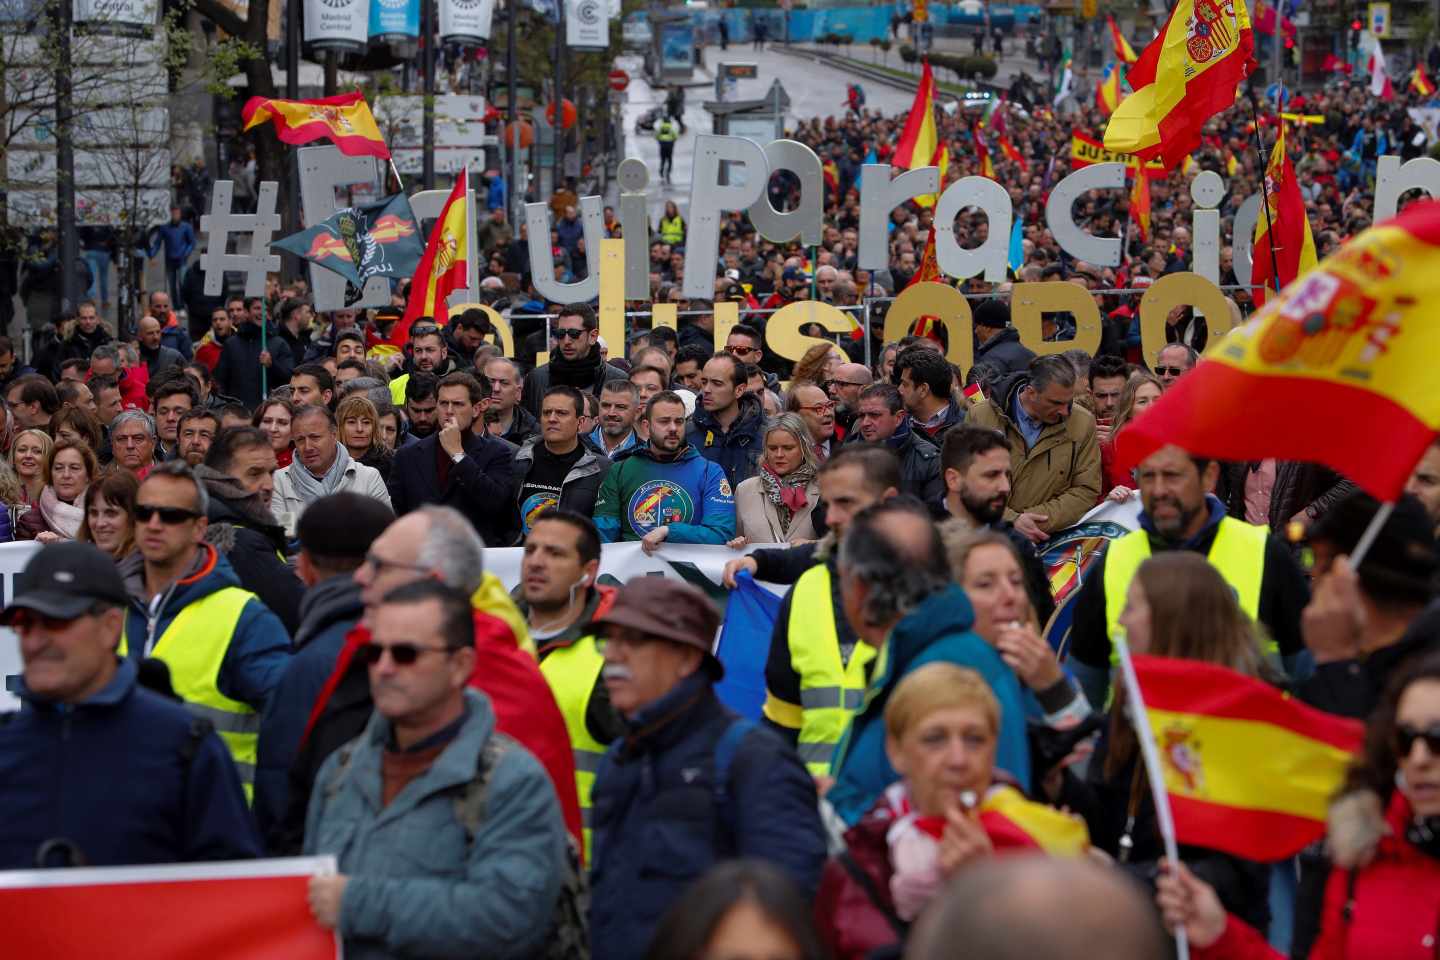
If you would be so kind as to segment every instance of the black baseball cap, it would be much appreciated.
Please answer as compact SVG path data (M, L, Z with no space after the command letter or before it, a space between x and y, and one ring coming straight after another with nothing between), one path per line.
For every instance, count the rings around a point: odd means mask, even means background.
M15 579L15 596L0 614L0 624L10 624L19 610L30 610L48 617L75 619L89 612L98 604L125 606L130 600L113 558L89 542L67 541L42 547Z

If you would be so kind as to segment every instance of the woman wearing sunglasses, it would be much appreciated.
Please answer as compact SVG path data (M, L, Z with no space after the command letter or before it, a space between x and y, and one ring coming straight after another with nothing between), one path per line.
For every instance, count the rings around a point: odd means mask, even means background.
M1313 960L1336 958L1434 959L1440 939L1440 730L1440 655L1431 654L1412 662L1397 675L1369 723L1363 753L1349 773L1345 787L1331 805L1327 846L1333 863L1323 891L1308 897L1304 886L1297 907L1297 930L1319 928L1308 956ZM1197 960L1266 960L1280 957L1257 931L1226 912L1212 888L1182 865L1159 879L1157 899L1169 928L1184 926Z

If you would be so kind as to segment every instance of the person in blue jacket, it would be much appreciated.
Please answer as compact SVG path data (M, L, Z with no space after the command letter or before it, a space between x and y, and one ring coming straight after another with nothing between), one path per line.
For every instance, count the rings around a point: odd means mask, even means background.
M682 399L672 391L661 391L648 401L645 414L649 429L649 441L618 456L601 485L593 518L604 542L639 540L646 553L652 553L664 542L696 544L723 544L734 538L736 522L733 490L722 466L705 458L685 440L686 411Z
M756 475L764 448L763 423L765 418L760 399L746 392L747 380L744 364L728 353L716 353L702 368L700 402L693 416L686 439L702 456L722 466L731 488Z
M129 598L112 560L90 543L68 541L43 547L17 577L15 596L0 620L19 634L24 673L18 692L23 709L0 716L0 869L190 862L258 857L262 849L228 750L207 720L194 716L181 705L140 686L138 661L117 659L116 649Z
M373 542L395 518L390 508L371 496L342 491L313 501L297 523L300 548L296 570L307 588L300 609L300 626L294 637L294 653L263 713L260 730L254 804L256 818L268 849L275 855L296 855L301 848L304 836L284 836L281 832L291 797L290 769L307 728L315 701L334 670L346 637L365 612L354 574L363 564Z
M153 258L163 251L165 262L167 288L172 302L182 302L181 285L186 262L195 249L197 242L195 231L189 222L183 219L181 207L171 206L169 222L156 228L146 253Z
M1030 759L1026 733L1026 705L1019 679L996 651L973 631L974 613L965 592L950 580L948 564L939 534L923 502L905 495L883 501L852 517L842 544L838 568L845 614L861 641L881 650L861 705L836 751L831 770L835 782L825 798L847 825L853 826L870 808L881 792L901 778L886 756L884 713L890 695L903 676L929 662L942 661L973 669L988 683L1002 709L995 764L1027 790L1030 782Z

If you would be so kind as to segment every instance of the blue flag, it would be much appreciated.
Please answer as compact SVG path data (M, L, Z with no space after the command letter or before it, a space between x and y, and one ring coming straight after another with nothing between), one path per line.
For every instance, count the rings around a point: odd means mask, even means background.
M715 689L722 703L743 716L755 720L760 719L766 694L765 668L769 653L771 634L781 606L781 598L756 583L748 573L742 573L736 577L736 588L731 592L724 615L717 652L718 657L725 668L725 676Z

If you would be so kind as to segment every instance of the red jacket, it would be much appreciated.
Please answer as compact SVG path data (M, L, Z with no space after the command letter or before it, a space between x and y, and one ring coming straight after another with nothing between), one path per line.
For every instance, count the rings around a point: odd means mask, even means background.
M496 714L497 729L523 745L544 766L554 785L568 832L582 845L582 826L576 786L573 754L567 728L549 687L532 656L517 647L512 630L503 621L479 610L474 610L476 663L468 684L487 695ZM371 640L369 628L360 623L348 633L334 670L316 700L302 740L309 737L311 727L323 713L330 698L347 671L358 648Z
M1440 861L1421 851L1404 839L1405 828L1412 818L1408 801L1396 790L1385 817L1391 833L1380 840L1375 860L1355 875L1352 906L1347 920L1345 907L1350 897L1350 871L1333 870L1325 890L1319 935L1312 948L1309 960L1434 960L1440 929ZM1208 948L1193 950L1195 960L1281 960L1282 955L1271 948L1259 933L1232 915L1220 940Z

